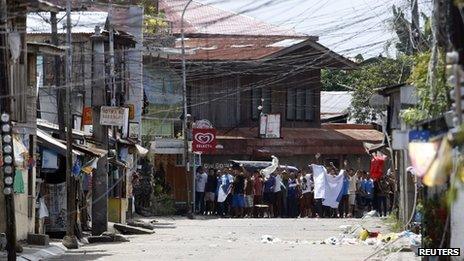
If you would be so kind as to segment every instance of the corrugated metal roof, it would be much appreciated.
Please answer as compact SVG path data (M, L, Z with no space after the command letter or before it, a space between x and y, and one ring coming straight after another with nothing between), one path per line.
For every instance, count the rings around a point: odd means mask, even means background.
M95 31L95 27L98 26L103 30L105 26L108 16L108 12L71 12L72 33L80 33L93 34ZM27 16L27 33L35 34L47 34L51 33L50 13L46 12L39 12L37 13L29 13ZM66 33L66 12L60 12L57 14L58 26L58 33L62 34Z
M262 35L303 36L293 30L269 24L248 16L220 9L212 5L203 4L194 0L187 9L185 15L185 32L188 34L207 34L230 35ZM160 0L159 4L162 11L164 11L167 20L173 23L172 31L176 34L180 34L180 24L182 12L189 0Z
M286 48L282 46L272 46L272 44L278 43L287 40L288 37L276 36L261 36L257 37L247 36L228 37L212 36L213 37L191 38L185 39L185 46L188 51L187 60L253 60L260 59L280 51ZM181 56L173 54L170 59L180 59ZM176 48L181 49L181 41L176 41ZM288 39L293 40L293 37ZM303 41L306 39L300 39Z
M229 155L251 155L254 149L264 149L275 155L283 156L300 155L305 155L318 153L327 154L362 154L366 153L362 142L379 143L383 141L385 135L369 126L350 125L345 128L335 128L330 126L319 128L282 128L282 139L263 139L257 138L258 128L238 128L233 130L225 131L218 130L217 142L225 148L217 151L216 154Z
M352 96L353 93L348 91L321 91L321 119L323 115L342 115L347 113L350 106L351 106Z

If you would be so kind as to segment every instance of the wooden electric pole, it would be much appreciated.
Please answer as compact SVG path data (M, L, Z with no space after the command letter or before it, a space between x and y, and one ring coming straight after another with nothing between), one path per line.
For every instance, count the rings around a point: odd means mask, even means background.
M66 114L66 142L67 146L66 155L66 177L67 199L67 224L66 235L63 240L63 245L70 249L74 249L78 248L77 239L75 235L76 219L77 215L76 202L76 184L75 179L72 174L72 102L71 98L72 82L72 48L71 25L71 0L67 0L66 11L66 41L67 45L66 58L66 75L65 73L66 82L65 90L66 96L66 104L65 108ZM64 108L58 108L59 110Z
M11 115L11 102L10 83L11 79L9 73L9 67L10 51L8 35L11 30L11 26L8 15L12 11L16 11L15 6L7 5L7 0L0 0L0 80L0 94L2 98L0 105L1 112ZM6 173L5 166L2 170L4 178L1 182L5 182L5 186L3 192L5 200L6 228L8 261L12 261L16 260L16 224L15 215L14 194L10 185L9 191L7 191L6 184ZM10 177L14 177L14 154L11 154L12 160L10 173ZM2 140L4 136L2 133Z
M61 88L61 72L62 70L61 57L57 55L54 58L54 69L55 75L54 82L56 89L56 93L57 115L60 138L64 140L66 137L65 131L66 127L65 112L66 111L62 109L66 107L65 93L65 89ZM57 26L57 13L52 11L50 15L51 33L51 40L53 45L59 46L59 42Z
M101 149L108 150L108 127L100 124L100 118L101 106L106 106L107 97L105 81L105 65L104 38L100 32L100 27L95 27L95 33L92 37L93 52L92 79L92 110L93 132L93 136ZM97 167L93 175L92 182L92 234L97 236L107 231L108 225L108 216L107 212L108 206L108 196L107 192L108 186L108 161L107 154L98 160Z

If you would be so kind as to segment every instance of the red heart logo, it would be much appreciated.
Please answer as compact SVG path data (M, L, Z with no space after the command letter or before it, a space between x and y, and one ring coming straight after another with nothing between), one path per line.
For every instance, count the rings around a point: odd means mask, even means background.
M206 144L211 143L214 139L214 135L211 133L196 133L194 137L197 142L202 144Z

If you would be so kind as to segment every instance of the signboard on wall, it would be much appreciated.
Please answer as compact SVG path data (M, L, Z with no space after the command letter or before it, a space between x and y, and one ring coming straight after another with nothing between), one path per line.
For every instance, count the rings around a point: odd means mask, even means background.
M86 125L91 125L93 124L92 119L92 108L90 107L85 107L83 110L83 123L81 124Z
M281 115L279 114L262 114L260 118L260 124L259 133L261 138L281 138Z
M217 143L216 138L216 130L211 128L207 129L203 129L195 128L192 131L192 139L193 137L192 146L192 151L195 152L210 153L215 151Z
M128 107L129 111L129 120L133 120L135 117L135 105L133 104L127 104L126 106Z
M114 126L118 126L123 127L127 125L128 121L129 113L129 109L127 108L120 107L102 106L101 108L100 123L101 125Z
M135 122L129 122L129 137L134 139L138 139L140 129L139 127L139 123Z

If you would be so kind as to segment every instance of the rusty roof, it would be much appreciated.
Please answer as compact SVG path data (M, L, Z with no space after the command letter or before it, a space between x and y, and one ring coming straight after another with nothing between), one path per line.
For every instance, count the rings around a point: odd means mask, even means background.
M287 41L289 45L295 43L301 43L307 39L305 39L277 36L262 36L258 37L254 36L245 36L225 37L212 36L214 37L190 38L186 38L185 42L185 46L189 54L187 57L188 60L206 60L210 61L217 60L223 61L240 60L256 60L265 58L287 48L287 45L280 45L278 44ZM176 40L175 48L181 48L181 43L180 38ZM172 60L180 59L181 55L175 55L171 56Z
M329 127L315 128L282 128L282 139L262 139L257 137L258 132L258 128L239 128L227 131L222 130L218 130L218 143L223 145L224 149L218 150L216 154L230 155L239 154L251 155L255 149L259 149L266 150L273 154L280 156L307 155L319 153L326 154L362 154L366 153L363 142L378 143L382 142L384 138L383 134L375 129L371 126L363 126L353 125L349 128L343 129L337 129Z

